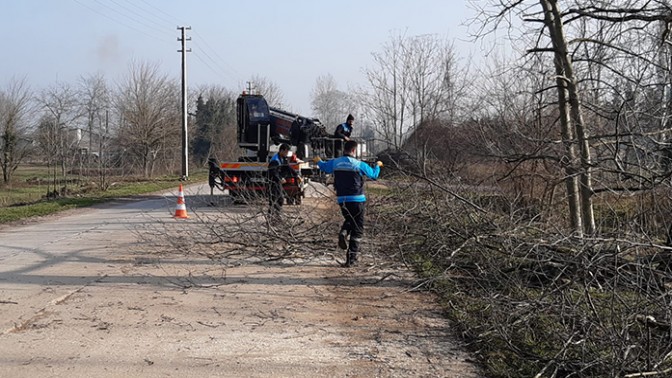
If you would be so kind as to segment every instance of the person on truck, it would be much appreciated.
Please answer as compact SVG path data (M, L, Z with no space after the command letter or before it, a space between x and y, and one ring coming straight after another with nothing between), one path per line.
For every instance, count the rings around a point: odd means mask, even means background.
M334 136L337 140L334 141L334 157L342 156L342 153L344 149L344 143L351 140L350 136L351 136L353 129L354 116L352 114L348 114L345 122L338 125L334 133Z
M290 148L288 144L284 143L280 145L279 150L271 159L268 166L269 196L270 216L275 217L280 214L284 200L284 192L283 185L286 181L284 177L285 171L289 167L288 165L287 158Z
M319 169L329 174L333 173L337 199L344 221L338 235L338 246L342 249L347 250L345 267L352 267L358 261L359 244L363 235L366 198L364 191L364 175L374 180L378 178L383 163L378 160L373 168L366 163L355 158L355 153L357 146L357 142L353 140L345 141L344 156L324 162L319 156L314 157L314 162L318 165Z
M349 114L346 119L346 122L338 125L334 133L335 138L341 139L345 141L350 141L350 137L352 133L353 129L354 116L351 114Z

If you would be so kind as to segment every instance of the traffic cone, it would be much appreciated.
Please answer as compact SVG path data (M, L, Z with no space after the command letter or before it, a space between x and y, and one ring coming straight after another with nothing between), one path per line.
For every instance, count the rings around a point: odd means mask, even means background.
M177 218L186 219L190 217L187 214L186 205L184 200L184 196L183 187L180 183L179 190L174 218Z

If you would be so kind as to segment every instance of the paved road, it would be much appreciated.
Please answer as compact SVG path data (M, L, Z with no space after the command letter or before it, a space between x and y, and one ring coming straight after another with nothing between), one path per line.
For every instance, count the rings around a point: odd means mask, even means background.
M223 267L188 255L160 260L144 254L142 231L162 222L194 224L195 220L173 220L176 191L139 201L125 201L72 212L20 226L3 227L0 231L0 377L191 377L224 376L229 377L362 376L405 377L412 376L478 376L462 350L453 343L447 325L429 299L422 294L406 292L409 282L397 275L380 276L364 270L356 271L338 268L333 260L319 259L299 265L276 263ZM194 184L185 190L189 211L222 211L209 205L208 188ZM187 279L205 284L200 286L180 285Z

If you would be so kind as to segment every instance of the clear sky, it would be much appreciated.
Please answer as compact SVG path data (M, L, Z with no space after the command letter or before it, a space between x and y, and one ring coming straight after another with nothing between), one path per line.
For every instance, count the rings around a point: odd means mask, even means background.
M3 18L5 50L0 61L1 86L11 77L26 78L35 91L59 81L75 84L80 76L102 72L110 82L116 81L127 72L130 62L137 61L158 64L162 72L178 79L180 74L179 33L176 26L190 26L188 47L193 51L187 55L189 85L219 84L237 92L243 90L244 83L254 75L265 77L280 87L289 109L310 116L310 95L318 76L332 74L342 90L365 83L363 68L372 66L371 53L379 51L392 35L403 33L410 35L433 34L453 40L460 55L468 56L473 45L467 41L465 22L473 16L464 0L223 0L0 0Z

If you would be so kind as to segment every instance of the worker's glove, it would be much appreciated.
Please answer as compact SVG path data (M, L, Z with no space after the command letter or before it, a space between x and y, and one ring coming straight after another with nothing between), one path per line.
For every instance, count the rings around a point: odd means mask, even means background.
M382 168L384 165L382 161L377 161L376 164L377 166Z
M323 160L318 156L316 156L313 158L313 162L316 164L320 162L321 161Z
M283 184L283 185L287 183L287 180L283 178L281 180L281 184Z

